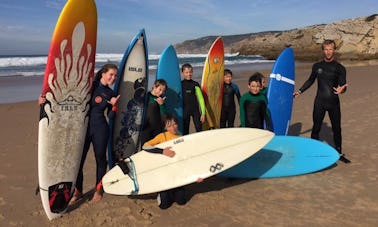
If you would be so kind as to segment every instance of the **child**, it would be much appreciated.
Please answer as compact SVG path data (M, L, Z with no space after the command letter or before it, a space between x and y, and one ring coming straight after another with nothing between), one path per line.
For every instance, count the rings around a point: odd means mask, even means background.
M157 135L163 131L163 124L162 120L166 112L165 104L164 103L165 97L162 96L165 92L167 88L167 84L165 80L161 79L157 79L154 83L151 91L147 93L147 98L148 102L145 113L145 118L143 123L143 127L141 135L141 144L143 144L147 141L153 138Z
M189 134L190 117L192 117L195 128L197 132L202 131L202 124L205 120L205 104L201 89L197 81L192 80L193 71L193 67L189 64L183 64L181 68L182 74L184 78L182 81L183 103L183 134L185 135Z
M173 115L167 114L165 118L165 126L166 132L161 133L151 140L143 144L143 149L148 152L161 154L165 155L169 157L173 157L176 153L170 148L172 147L167 147L163 149L153 147L153 146L166 141L180 137L178 134L178 121ZM173 189L167 190L159 193L157 198L159 207L162 209L166 209L170 207L174 201L180 205L184 205L186 203L185 192L184 187L179 187Z
M267 97L267 90L265 76L262 74L258 72L254 73L259 76L261 79L261 88L260 93L266 97Z
M261 78L258 73L254 73L249 79L249 85L248 83L249 92L245 93L241 98L240 103L240 116L241 126L244 127L258 128L263 129L264 127L264 121L265 119L267 129L271 131L271 122L269 112L267 107L267 103L266 98L263 94L260 93L261 87Z
M235 100L234 102L235 95L240 105L240 97L241 97L239 89L237 85L233 83L232 82L232 77L233 75L231 70L225 68L224 73L224 79L223 98L220 121L220 128L233 127L234 127L234 123L236 111Z

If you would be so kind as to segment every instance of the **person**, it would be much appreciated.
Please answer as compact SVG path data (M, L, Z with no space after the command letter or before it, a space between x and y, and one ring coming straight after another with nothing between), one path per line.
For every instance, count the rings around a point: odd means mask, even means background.
M316 79L318 84L317 93L314 101L313 114L313 125L311 134L311 138L319 140L319 135L324 117L326 112L328 112L332 127L335 148L340 154L340 160L346 163L351 162L344 155L342 152L341 118L339 94L344 93L347 87L346 78L346 70L344 66L335 60L336 45L333 40L325 40L322 44L323 60L314 64L313 64L311 73L309 77L298 91L294 92L294 98L298 97L312 85Z
M189 134L190 117L192 117L195 128L197 132L202 131L202 124L205 120L205 104L201 89L198 83L192 79L193 73L193 67L187 63L182 65L181 70L184 79L181 82L182 86L183 98L183 134L185 135Z
M261 79L261 86L260 93L264 95L266 97L267 97L267 93L268 87L266 85L266 80L264 75L258 72L256 73Z
M116 79L118 69L116 65L112 64L105 64L97 73L92 86L92 94L90 102L89 119L81 161L74 192L69 204L72 205L83 196L83 168L90 145L92 142L96 163L96 190L92 198L92 201L96 202L102 199L103 191L101 180L104 175L105 175L107 166L106 152L109 136L109 126L104 114L105 110L107 112L109 118L113 118L115 113L117 110L117 102L121 95L118 95L110 88L114 83Z
M239 89L237 85L233 83L232 82L233 72L229 69L225 69L224 72L224 76L223 97L220 121L220 128L233 127L234 127L235 113L236 115L235 95L240 105L240 97L241 97Z
M167 84L165 80L159 79L154 82L152 89L147 94L147 105L143 127L141 135L141 143L142 145L147 141L153 138L157 135L163 131L163 118L166 113L166 108L164 103L165 99L163 96L167 88Z
M171 114L167 114L164 121L165 129L166 131L159 134L157 136L143 144L143 149L148 152L153 153L165 155L169 157L173 157L177 154L171 148L173 147L167 147L163 149L154 147L154 146L163 142L171 140L180 137L178 133L178 121L176 117ZM157 199L159 208L164 209L168 208L175 202L180 205L186 204L185 191L184 187L182 186L177 188L171 189L164 191L158 193ZM200 178L196 181L201 183L202 179Z
M249 91L244 94L243 95L240 100L240 117L241 127L248 127L255 128L264 129L264 120L266 125L266 129L271 130L271 121L269 111L267 105L266 97L260 93L261 87L261 78L258 72L249 77L248 87Z

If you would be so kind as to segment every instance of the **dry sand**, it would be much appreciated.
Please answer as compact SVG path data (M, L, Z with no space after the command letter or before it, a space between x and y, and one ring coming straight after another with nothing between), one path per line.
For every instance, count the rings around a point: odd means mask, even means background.
M188 202L185 206L174 205L167 210L160 210L157 206L155 194L133 198L105 194L103 200L97 203L88 201L95 182L93 152L89 153L86 163L84 189L88 191L87 197L71 208L64 217L49 221L44 213L39 195L35 196L35 190L38 183L37 162L37 144L39 108L36 101L11 104L0 104L1 141L0 146L1 163L0 170L0 226L181 226L378 226L378 183L377 179L378 147L378 105L375 99L378 97L378 65L371 66L347 66L347 78L349 86L347 92L341 96L342 109L343 149L352 163L346 164L339 162L335 166L323 171L307 175L285 178L230 181L219 177L212 177L201 183L186 186ZM312 125L312 110L316 84L294 101L294 106L290 134L309 137ZM237 82L242 92L246 91L247 78L252 72L234 72L234 81ZM296 68L297 88L301 86L310 73L310 66ZM322 129L321 138L332 145L332 133L327 115ZM262 71L267 75L268 71Z

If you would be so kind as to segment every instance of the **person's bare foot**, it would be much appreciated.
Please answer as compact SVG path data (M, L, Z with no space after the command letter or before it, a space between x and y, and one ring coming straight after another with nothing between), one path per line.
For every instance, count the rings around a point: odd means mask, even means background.
M92 199L93 202L97 202L101 200L103 196L103 192L102 194L101 190L96 190L96 191L93 196Z
M70 200L68 205L72 205L77 202L77 201L81 199L82 195L82 193L78 190L75 188L74 193L71 199Z

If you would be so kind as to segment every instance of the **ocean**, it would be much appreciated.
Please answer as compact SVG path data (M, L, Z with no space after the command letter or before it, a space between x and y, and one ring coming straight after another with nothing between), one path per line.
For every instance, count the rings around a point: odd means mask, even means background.
M47 59L47 56L39 55L26 55L24 56L0 56L0 103L9 103L35 100L37 99L41 90L42 82ZM245 56L237 54L225 54L225 67L232 69L236 67L251 70L258 70L271 67L274 61L266 60L262 57L257 55ZM203 67L207 54L180 54L178 55L180 67L184 63L190 63L194 68L194 74L193 78L199 82L201 77ZM112 63L119 65L120 61L122 60L123 54L115 53L98 53L96 56L96 62L95 71L98 71L103 64ZM155 54L149 54L149 70L150 82L153 82L157 66L159 55Z

